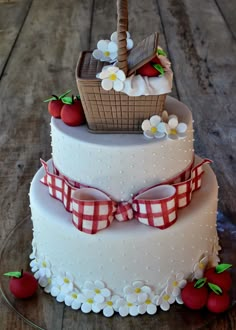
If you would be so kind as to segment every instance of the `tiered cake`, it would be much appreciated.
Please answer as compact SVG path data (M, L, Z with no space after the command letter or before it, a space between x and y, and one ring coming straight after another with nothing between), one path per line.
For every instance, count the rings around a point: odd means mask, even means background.
M193 193L191 203L178 211L176 222L168 228L163 230L142 224L135 219L123 222L113 221L109 227L92 235L79 231L72 222L72 214L66 210L62 202L49 196L48 188L39 181L46 175L42 167L32 181L30 192L30 202L34 232L33 246L35 259L32 267L38 272L39 282L50 291L52 278L56 276L58 281L73 284L72 293L76 288L80 292L87 287L89 281L95 285L100 280L114 294L124 298L127 286L131 287L137 281L141 281L151 288L153 294L160 295L166 288L166 284L171 276L182 273L185 279L190 277L198 267L202 268L201 260L208 258L211 263L216 264L218 260L218 239L216 229L217 194L218 188L215 176L208 165L204 165L204 173L202 177L202 187ZM115 201L127 201L141 189L167 182L188 170L194 158L196 164L202 162L198 157L194 157L193 142L192 116L186 106L172 98L168 98L166 104L169 113L175 114L184 119L188 127L186 138L177 141L167 140L159 141L155 140L147 141L139 134L109 134L94 135L88 132L85 126L71 128L65 125L62 121L53 118L51 122L52 142L52 154L54 165L61 174L69 179L103 190ZM59 292L54 287L53 295L58 296Z
M81 309L84 313L101 311L108 317L117 312L122 316L148 313L155 314L158 308L168 310L173 302L183 303L180 293L187 280L199 279L207 266L217 264L219 251L216 221L218 185L214 174L209 165L210 161L194 155L192 117L191 112L184 104L166 95L171 89L172 72L164 51L157 46L157 33L146 39L130 52L128 60L126 46L131 48L132 43L123 19L125 1L118 1L118 34L111 35L111 41L103 40L98 43L98 49L92 53L82 53L76 72L78 86L88 126L92 130L102 134L92 134L85 125L74 127L66 125L60 118L51 119L52 159L47 162L42 161L42 166L33 179L30 190L30 202L34 235L31 268L44 290L74 309ZM98 60L113 62L118 48L118 63L105 68ZM144 134L133 132L142 129Z

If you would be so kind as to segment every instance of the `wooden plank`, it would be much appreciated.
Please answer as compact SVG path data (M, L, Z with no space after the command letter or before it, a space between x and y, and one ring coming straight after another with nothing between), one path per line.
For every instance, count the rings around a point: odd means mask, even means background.
M236 9L236 2L234 1L215 0L220 12L222 15L229 29L233 35L236 40L236 21L235 17Z
M11 53L13 49L18 36L23 25L29 9L33 0L23 0L21 1L0 1L0 41L1 39L0 46L0 80L2 76L6 65Z
M213 167L218 178L220 189L219 207L235 221L236 197L235 182L236 164L235 160L236 150L235 140L236 136L235 123L235 114L236 94L232 91L236 90L236 68L235 64L236 52L236 44L214 1L207 1L201 0L197 2L189 0L183 0L178 2L171 0L158 0L159 6L169 47L171 60L173 64L178 93L181 100L187 104L192 110L195 121L195 135L196 141L195 146L198 153L214 160Z
M42 101L53 93L58 94L70 88L77 94L74 72L80 49L88 47L90 28L90 21L92 1L81 2L57 0L42 0L33 2L24 25L21 30L16 42L12 53L5 69L5 73L0 82L1 108L0 122L1 126L0 135L0 165L1 169L0 176L0 194L1 222L0 238L2 243L8 232L29 213L29 204L28 195L29 185L39 165L39 157L47 159L51 157L50 124L50 117L47 111L47 106ZM1 304L1 328L6 329L23 329L27 328L22 321L18 321L18 316L8 309L5 304ZM58 311L61 307L59 303L53 318L49 315L45 319L47 329L60 329L63 315ZM14 325L19 323L19 327Z

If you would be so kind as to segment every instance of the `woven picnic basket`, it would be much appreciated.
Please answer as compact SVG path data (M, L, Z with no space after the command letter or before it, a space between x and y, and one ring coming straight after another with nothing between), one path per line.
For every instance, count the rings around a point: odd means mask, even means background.
M85 51L80 54L76 69L76 80L88 127L91 132L98 133L135 133L141 131L141 125L144 119L148 119L155 114L161 114L165 105L166 94L159 95L137 96L129 96L124 93L112 90L108 91L104 90L101 86L101 80L95 77L101 72L104 65L109 65L109 63L96 60L92 55L92 51ZM153 58L156 54L158 46L158 33L154 33L142 41L128 53L126 45L126 31L128 31L128 7L127 0L117 0L117 23L118 45L118 67L128 76L132 75L135 71Z

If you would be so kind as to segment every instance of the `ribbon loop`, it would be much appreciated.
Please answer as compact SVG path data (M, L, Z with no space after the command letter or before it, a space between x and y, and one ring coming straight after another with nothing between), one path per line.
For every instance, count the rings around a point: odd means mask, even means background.
M147 225L161 229L165 229L172 225L176 221L177 217L176 189L173 185L159 185L135 197L133 201L134 217L140 222Z

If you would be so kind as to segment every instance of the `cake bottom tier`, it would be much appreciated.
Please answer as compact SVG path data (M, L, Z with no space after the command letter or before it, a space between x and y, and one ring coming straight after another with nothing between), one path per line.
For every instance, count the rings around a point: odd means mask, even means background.
M129 291L132 286L138 293L140 289L135 281L141 281L151 288L155 294L159 294L166 288L166 284L169 278L181 273L186 279L195 271L201 270L202 266L199 262L204 256L208 257L210 264L215 265L218 261L218 237L216 229L217 198L218 186L216 178L211 168L207 164L204 168L205 172L202 178L202 188L194 192L191 203L185 208L178 210L178 218L176 223L165 230L161 230L141 224L134 219L123 223L113 221L110 227L95 234L91 235L78 231L72 223L72 214L67 212L61 202L51 197L48 192L48 188L39 181L45 173L42 168L37 172L32 182L30 192L30 204L32 215L34 237L32 258L36 258L31 263L32 269L41 282L43 286L50 286L51 280L45 283L45 277L62 276L64 280L63 284L68 292L69 284L76 288L93 287L92 282L103 281L105 287L124 298L124 290ZM99 283L98 287L102 288L103 284ZM63 287L58 284L58 288Z

